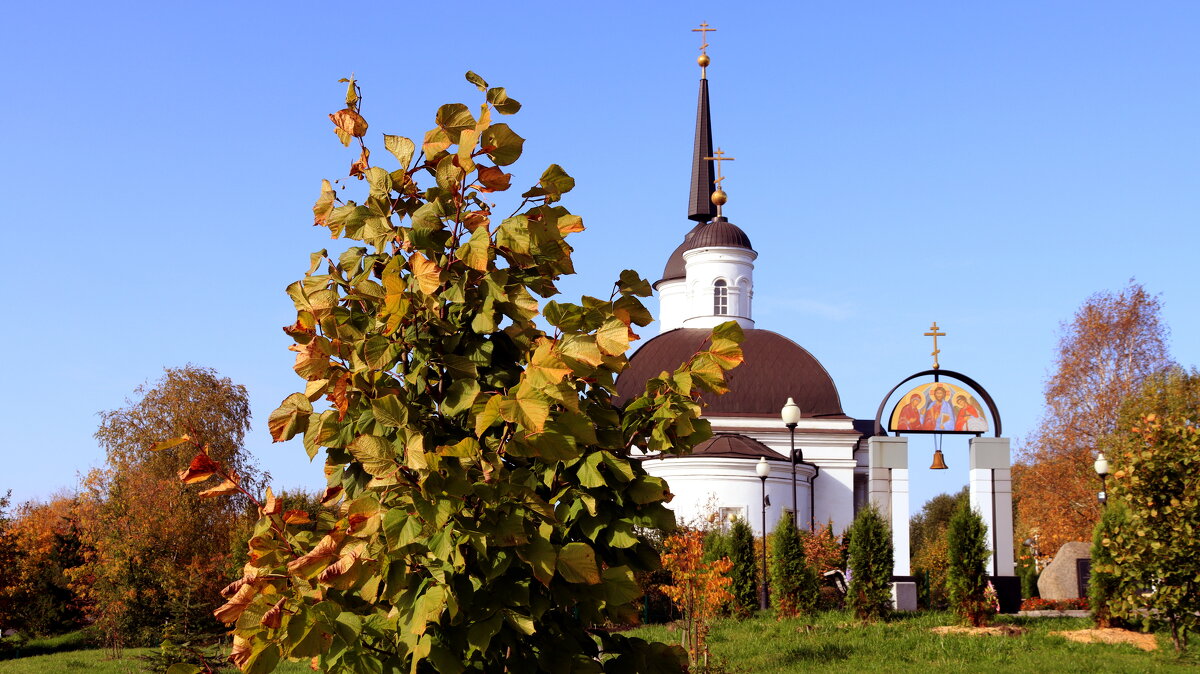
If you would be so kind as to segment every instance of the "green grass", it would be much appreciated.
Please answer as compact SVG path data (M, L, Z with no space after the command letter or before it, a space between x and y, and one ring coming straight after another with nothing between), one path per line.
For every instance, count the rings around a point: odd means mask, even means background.
M768 616L741 621L726 620L716 623L709 640L715 662L731 674L807 672L919 672L925 674L948 672L1020 672L1024 674L1047 672L1198 672L1200 655L1176 657L1167 636L1158 634L1159 651L1147 653L1125 645L1081 644L1048 635L1050 631L1089 628L1088 619L999 617L996 623L1022 625L1030 631L1021 637L939 636L929 631L936 626L954 624L954 618L948 613L925 613L904 615L886 624L859 626L847 612L831 612L808 618L777 621ZM76 634L31 641L27 646L64 651L0 661L0 674L36 674L66 672L94 672L98 674L121 674L145 671L143 661L137 658L153 649L125 649L120 659L110 659L106 650L76 650L87 645L86 636ZM647 626L626 634L678 644L680 634L663 626ZM276 671L286 674L309 672L307 662L283 662Z
M730 673L845 672L895 672L912 671L928 674L944 672L1099 672L1197 672L1198 658L1194 656L1176 657L1168 638L1158 634L1159 651L1147 653L1126 645L1080 644L1047 634L1051 631L1090 628L1089 619L998 617L996 624L1015 624L1030 630L1020 637L980 636L939 636L929 631L935 626L956 624L952 615L945 613L926 613L903 615L886 624L861 626L846 612L831 612L812 617L778 621L768 616L741 621L725 620L715 624L708 640L714 661ZM627 633L632 636L678 644L681 635L663 626L646 626Z

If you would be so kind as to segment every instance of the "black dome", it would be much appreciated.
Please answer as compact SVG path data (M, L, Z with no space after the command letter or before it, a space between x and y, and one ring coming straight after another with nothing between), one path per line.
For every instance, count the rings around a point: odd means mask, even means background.
M780 410L790 396L800 406L803 417L845 418L835 384L825 368L806 350L784 336L768 330L746 329L742 348L745 361L726 375L730 391L722 396L705 395L705 416L746 416L778 418ZM711 329L679 328L662 334L648 341L632 356L626 369L617 380L618 398L623 402L644 392L646 381L664 371L672 372L704 346L711 333Z

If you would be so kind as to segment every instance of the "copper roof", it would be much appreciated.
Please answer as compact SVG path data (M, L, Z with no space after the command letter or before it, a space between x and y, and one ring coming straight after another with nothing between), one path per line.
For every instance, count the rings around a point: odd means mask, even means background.
M823 366L807 351L788 338L768 330L746 329L742 347L745 361L727 374L730 391L722 396L704 395L705 416L740 416L753 417L776 416L789 396L801 407L803 418L830 417L845 418L834 382ZM662 334L648 341L633 355L626 370L619 377L617 383L619 401L627 400L643 392L646 381L664 371L671 372L705 346L712 330L680 328Z
M755 439L740 434L726 433L717 433L711 438L695 446L689 456L696 457L700 456L715 458L742 458L756 460L763 456L769 460L787 461L786 458Z

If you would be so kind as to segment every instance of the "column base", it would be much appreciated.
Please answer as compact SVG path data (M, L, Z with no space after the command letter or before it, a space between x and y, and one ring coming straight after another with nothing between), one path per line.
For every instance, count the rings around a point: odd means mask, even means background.
M892 583L893 608L898 611L916 611L918 607L917 598L917 587L915 582L911 581L898 581Z

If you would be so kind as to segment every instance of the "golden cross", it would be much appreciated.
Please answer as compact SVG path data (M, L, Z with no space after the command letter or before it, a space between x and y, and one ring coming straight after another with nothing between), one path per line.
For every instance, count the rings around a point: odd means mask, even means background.
M706 32L714 32L718 29L708 27L710 26L706 22L702 22L699 29L690 29L694 32L701 32L702 42L700 49L703 54L708 46Z
M938 355L940 351L937 346L937 338L940 336L946 336L946 333L938 331L938 327L935 320L931 327L931 332L922 333L926 336L929 336L933 338L933 347L934 349L931 354L934 358L933 370L939 369Z
M714 182L717 189L720 189L723 178L721 174L721 166L720 162L725 161L732 161L736 158L724 157L724 153L719 146L715 153L715 156L708 157L704 157L704 160L709 160L717 162L716 167L718 176Z

